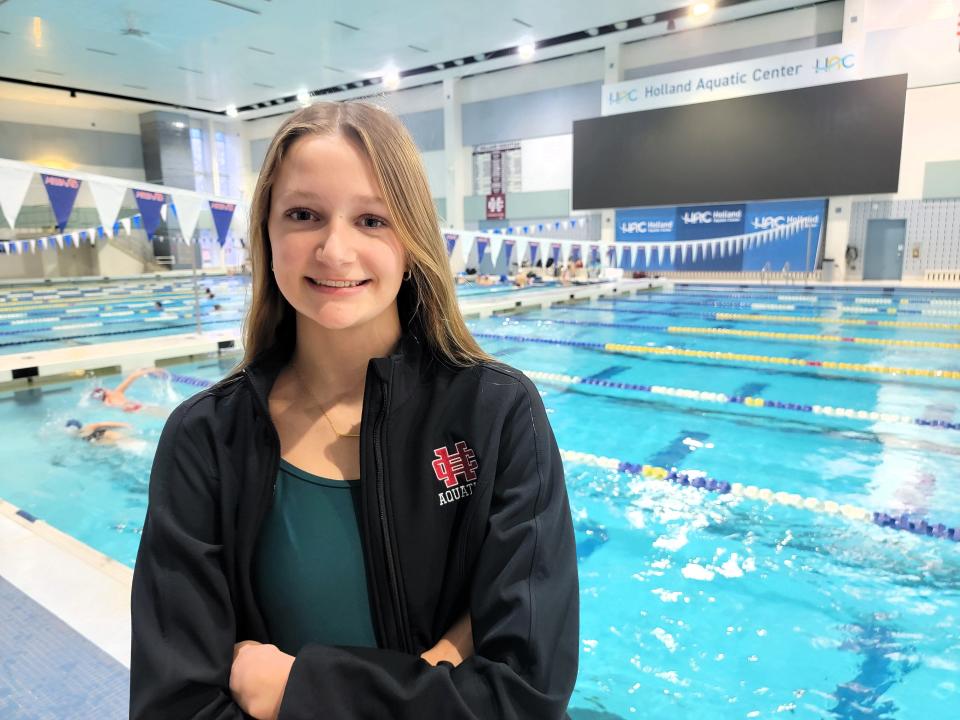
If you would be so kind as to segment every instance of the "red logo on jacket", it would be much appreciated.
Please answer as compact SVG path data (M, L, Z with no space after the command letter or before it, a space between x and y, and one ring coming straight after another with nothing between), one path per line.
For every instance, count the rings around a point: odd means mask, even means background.
M474 451L470 449L464 441L457 441L455 445L455 450L452 454L445 446L434 450L436 458L431 464L438 482L442 482L447 490L438 493L440 506L445 504L471 495L477 478L478 464L476 460Z

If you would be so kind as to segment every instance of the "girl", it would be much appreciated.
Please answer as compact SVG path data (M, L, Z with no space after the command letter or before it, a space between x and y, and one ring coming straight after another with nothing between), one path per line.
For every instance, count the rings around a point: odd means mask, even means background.
M318 103L289 117L271 143L258 180L251 211L252 301L245 327L245 355L238 372L182 404L170 417L161 436L151 476L149 506L134 575L132 609L131 718L195 718L368 719L401 718L562 718L575 683L578 649L578 591L574 537L559 453L540 398L528 378L484 354L463 323L423 167L411 138L393 116L367 104Z

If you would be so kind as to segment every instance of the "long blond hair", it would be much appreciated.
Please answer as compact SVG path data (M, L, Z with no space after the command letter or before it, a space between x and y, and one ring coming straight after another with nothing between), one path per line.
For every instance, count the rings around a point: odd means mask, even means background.
M394 230L410 261L411 279L403 283L397 298L401 326L419 331L435 356L446 363L462 367L493 359L479 347L467 328L460 311L446 251L421 158L412 139L400 121L390 113L373 105L359 102L319 102L302 109L286 120L273 138L262 165L251 204L249 231L249 250L253 280L251 303L244 324L244 356L238 368L246 366L259 354L279 344L293 342L295 334L295 311L282 295L271 271L272 255L268 232L272 189L282 162L291 145L302 136L340 134L357 145L370 161L391 216Z

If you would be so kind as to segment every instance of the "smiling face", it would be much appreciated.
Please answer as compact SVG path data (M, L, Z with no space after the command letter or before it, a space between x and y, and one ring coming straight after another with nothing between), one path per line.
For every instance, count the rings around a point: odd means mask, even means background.
M396 300L406 263L404 250L394 231L390 213L382 197L372 165L356 144L340 134L328 135L306 135L293 142L282 162L272 189L268 227L275 279L281 293L303 320L308 320L327 330L363 329L377 332L399 325Z

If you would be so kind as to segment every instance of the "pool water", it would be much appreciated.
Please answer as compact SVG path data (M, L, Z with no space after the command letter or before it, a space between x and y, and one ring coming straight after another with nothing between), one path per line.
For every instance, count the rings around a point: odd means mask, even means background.
M640 474L601 469L588 458L600 456L706 474L717 479L890 513L905 513L960 527L960 428L960 379L905 371L960 371L956 348L891 344L887 341L956 343L957 329L838 323L849 318L948 325L960 319L922 312L960 310L960 294L752 288L721 291L692 285L666 292L469 322L485 349L536 378L561 449L589 454L564 462L577 536L581 592L581 667L570 715L579 720L639 717L907 719L950 715L960 702L960 542L904 532L833 515L646 479ZM127 416L86 400L93 378L0 396L0 465L18 470L0 477L0 496L131 566L145 510L147 476L164 415L197 387L150 378L137 381L128 395L159 408L154 415ZM61 428L70 416L85 421L131 419L143 444L122 449L91 446L68 437ZM866 412L853 417L649 392L651 386L664 387ZM170 367L179 376L215 381L237 362L235 356ZM743 356L841 363L836 368L744 361ZM770 336L677 333L676 328L709 328L774 333ZM784 333L878 339L888 344L786 337ZM606 343L662 350L664 354L611 352ZM681 355L686 350L735 353L740 360ZM765 320L715 319L717 313L764 314ZM899 374L858 372L859 365L901 368ZM883 308L883 313L849 312L844 307ZM713 303L768 307L718 308ZM95 380L113 387L120 376Z

